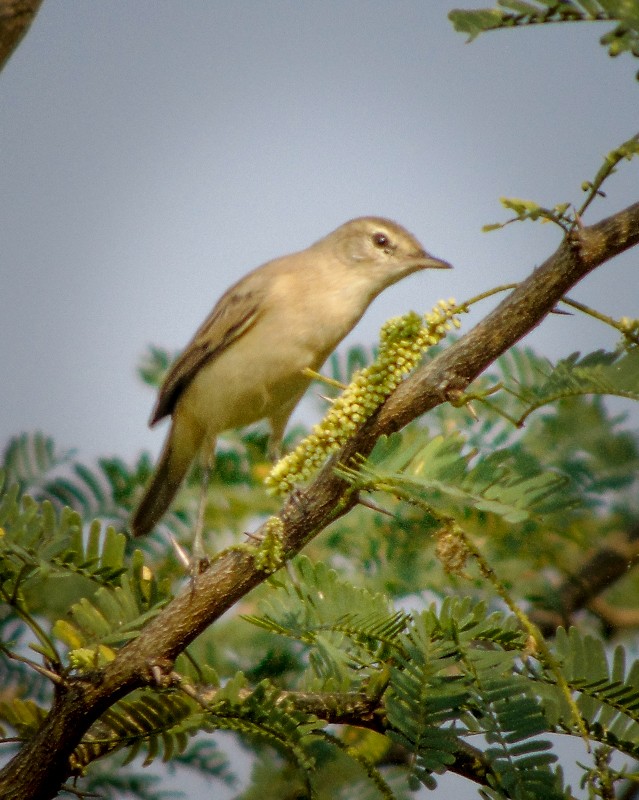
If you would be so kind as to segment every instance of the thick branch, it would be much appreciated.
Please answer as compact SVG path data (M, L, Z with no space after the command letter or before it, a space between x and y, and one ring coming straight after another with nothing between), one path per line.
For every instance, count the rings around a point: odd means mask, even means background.
M538 325L567 291L598 266L639 242L639 203L619 213L579 232L572 240L565 239L556 252L523 282L490 314L456 343L398 387L381 410L373 433L387 433L398 430L417 416L446 400L457 391L462 391L497 358Z
M348 511L357 502L346 484L333 472L336 462L349 463L356 454L368 455L380 435L394 432L433 407L456 396L500 355L541 322L563 295L581 279L605 261L639 242L639 203L593 226L580 230L563 242L554 254L470 332L407 379L373 418L369 419L336 457L332 458L309 488L287 501L282 512L286 558L290 558L331 522ZM207 571L201 574L132 641L91 682L78 680L58 693L54 706L35 738L0 772L0 795L7 800L41 800L54 797L69 771L69 758L88 728L108 706L138 686L152 682L157 671L169 672L177 655L206 628L265 578L249 552L232 551L222 554Z
M42 0L0 0L0 70L1 70L28 30L40 7Z
M372 697L356 692L299 692L282 690L275 701L279 705L290 706L299 712L316 717L328 725L348 725L385 734L391 727L388 721L383 698ZM99 720L91 727L86 738L86 745L75 752L74 759L79 769L85 768L93 761L110 753L118 747L118 733L111 727ZM454 760L448 767L450 771L481 785L488 785L488 777L491 773L491 767L488 760L481 751L461 739ZM215 704L221 689L206 687L189 687L187 694L205 709L210 709L212 714L218 714ZM384 759L385 763L408 765L413 757L406 748L393 743ZM241 689L238 697L244 701L251 696L253 689Z
M609 609L605 604L597 603L599 595L614 583L625 576L630 568L639 563L639 525L628 531L609 536L606 540L582 565L573 575L569 576L559 588L557 593L558 605L556 610L538 609L531 616L545 635L549 636L554 634L558 626L569 627L572 614L588 605L595 614L600 614L609 625L639 625L639 617L636 613L624 614L622 609Z

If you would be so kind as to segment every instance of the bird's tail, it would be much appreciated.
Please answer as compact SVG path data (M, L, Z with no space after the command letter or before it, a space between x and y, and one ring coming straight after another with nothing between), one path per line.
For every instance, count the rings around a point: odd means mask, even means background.
M147 534L162 517L172 501L200 447L202 440L202 434L183 422L177 417L173 422L154 473L139 504L131 517L130 530L135 537Z

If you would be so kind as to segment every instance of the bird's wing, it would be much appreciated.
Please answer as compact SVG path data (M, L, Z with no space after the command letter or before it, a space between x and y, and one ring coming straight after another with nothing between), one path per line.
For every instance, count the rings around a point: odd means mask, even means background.
M149 422L151 426L164 417L172 413L180 396L202 367L250 329L254 325L260 314L266 292L262 282L243 280L241 285L233 287L222 297L189 344L170 369L160 389L158 398Z

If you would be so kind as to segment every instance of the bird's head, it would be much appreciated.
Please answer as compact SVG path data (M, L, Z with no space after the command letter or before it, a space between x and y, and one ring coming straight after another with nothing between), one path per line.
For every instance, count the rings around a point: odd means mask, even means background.
M391 220L379 217L360 217L347 222L319 241L316 246L322 249L327 249L345 265L365 274L375 287L375 295L406 276L423 269L448 269L452 266L447 262L430 255L416 238L404 228Z

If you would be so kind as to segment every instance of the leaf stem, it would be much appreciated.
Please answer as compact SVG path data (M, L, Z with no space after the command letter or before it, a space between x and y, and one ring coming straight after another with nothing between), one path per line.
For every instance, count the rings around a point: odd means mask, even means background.
M492 585L500 597L518 620L528 635L532 638L538 651L552 671L559 686L571 710L575 724L585 742L586 748L590 753L590 739L583 718L573 697L569 686L561 670L561 666L550 650L540 630L513 599L491 566L480 551L460 527L457 527L457 533L468 551L476 561L482 574Z

